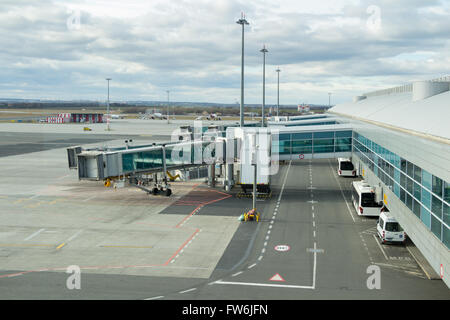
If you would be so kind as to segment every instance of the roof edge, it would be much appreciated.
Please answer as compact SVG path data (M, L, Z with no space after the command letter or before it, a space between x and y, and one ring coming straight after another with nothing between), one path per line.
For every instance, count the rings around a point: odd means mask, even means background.
M409 129L407 129L387 124L376 121L366 119L354 116L350 116L350 115L333 111L328 111L328 112L348 118L349 118L379 126L396 131L413 135L429 140L440 143L450 145L450 139L449 139L442 137L424 133Z

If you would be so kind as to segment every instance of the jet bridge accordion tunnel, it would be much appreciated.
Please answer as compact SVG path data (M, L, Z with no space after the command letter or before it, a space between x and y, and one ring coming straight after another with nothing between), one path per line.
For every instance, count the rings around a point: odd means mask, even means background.
M82 150L78 147L68 148L68 154L69 168L78 168L78 176L80 180L102 180L129 177L136 174L163 172L168 170L185 169L192 167L203 166L206 164L224 163L224 156L226 153L226 139L218 137L213 143L210 141L199 141L176 143L131 149L107 151L95 150Z

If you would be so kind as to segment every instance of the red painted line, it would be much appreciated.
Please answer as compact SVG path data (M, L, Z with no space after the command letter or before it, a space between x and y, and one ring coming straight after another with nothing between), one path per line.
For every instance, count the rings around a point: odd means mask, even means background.
M193 215L197 212L197 210L201 208L206 205L216 202L232 197L232 195L226 194L226 197L224 197L206 202L203 203L199 205L189 214L180 221L176 226L176 228L179 228L181 224L182 224Z
M193 215L195 214L197 210L203 206L204 205L200 205L198 206L188 215L181 220L175 227L175 228L179 228L181 224Z
M192 239L200 230L201 229L196 229L196 231L184 242L172 256L168 259L164 265L167 266L180 251L186 246L188 242L192 240Z

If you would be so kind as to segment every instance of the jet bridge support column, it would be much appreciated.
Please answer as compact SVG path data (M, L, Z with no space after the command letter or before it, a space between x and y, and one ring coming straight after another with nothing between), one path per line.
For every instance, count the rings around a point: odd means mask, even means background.
M213 187L215 187L215 163L211 164L210 164L208 168L208 186Z
M234 169L234 165L232 164L226 164L226 179L225 190L229 192L234 184L233 177Z

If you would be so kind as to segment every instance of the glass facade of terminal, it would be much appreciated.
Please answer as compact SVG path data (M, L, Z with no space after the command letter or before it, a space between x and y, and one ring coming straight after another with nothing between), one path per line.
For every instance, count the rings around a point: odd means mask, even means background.
M354 131L353 136L353 141L354 151L359 157L374 173L382 182L390 188L394 193L422 222L433 234L445 244L447 248L450 248L450 183L439 178L431 174L425 170L377 144Z
M290 133L279 133L278 140L274 138L272 145L272 151L277 152L281 155L290 155L318 153L350 152L352 151L352 130L346 130L344 131L330 131L312 132Z

